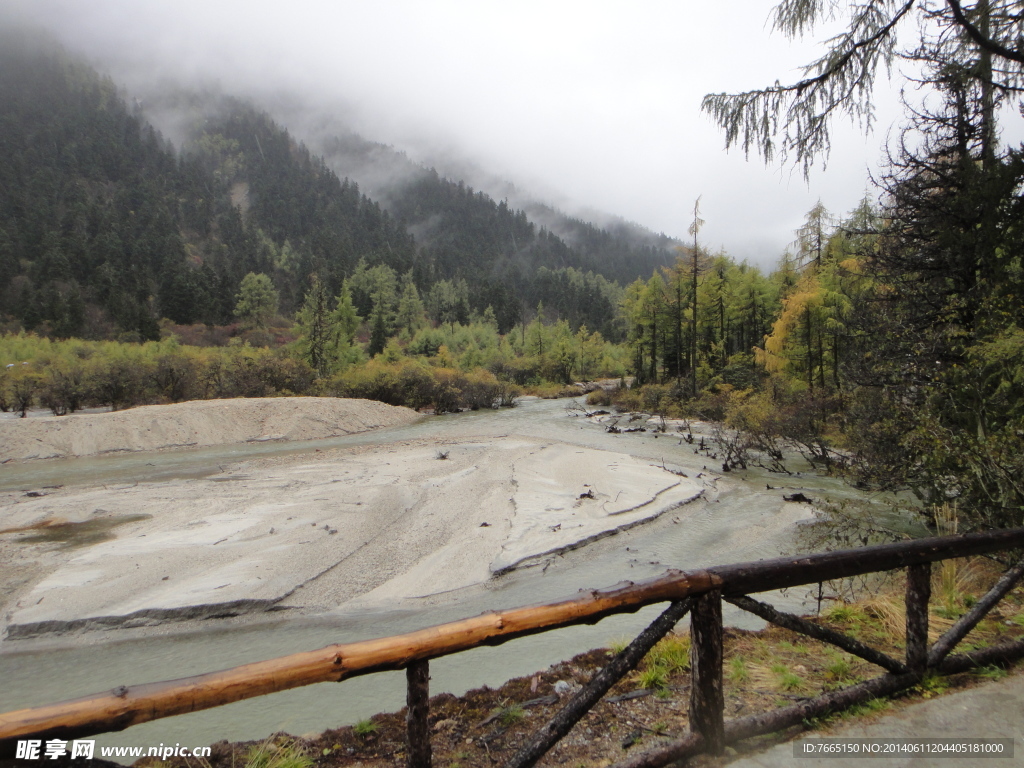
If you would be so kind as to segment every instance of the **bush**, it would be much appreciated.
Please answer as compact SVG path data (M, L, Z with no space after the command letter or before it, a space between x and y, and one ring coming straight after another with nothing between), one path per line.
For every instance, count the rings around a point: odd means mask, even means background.
M199 366L195 358L180 352L170 352L157 357L153 376L156 389L165 398L171 402L181 402L186 400L199 399L206 393L200 383Z
M507 358L494 361L490 366L491 372L500 379L510 381L519 386L524 386L534 383L538 383L542 380L541 369L541 361L535 356L525 356L518 358Z
M620 388L611 395L611 401L615 408L621 412L630 411L637 411L668 416L677 416L681 414L680 397L680 389L674 384L647 384L642 386L629 389Z
M497 398L497 405L500 407L514 407L522 392L518 386L509 382L499 381L499 386Z
M50 368L42 382L39 393L39 402L56 416L65 415L81 409L86 402L93 397L88 381L84 365L78 362L55 365Z
M41 375L27 366L15 365L0 374L0 406L5 412L9 410L19 412L24 416L35 400L40 387Z
M492 408L496 406L500 397L502 385L492 373L483 369L477 369L465 375L462 391L462 402L464 406L474 410L482 408Z
M448 368L434 369L433 408L436 414L456 412L460 411L465 381L462 373L454 369Z
M638 388L625 389L621 387L612 397L612 403L616 409L621 412L629 412L642 410L642 402Z
M371 399L393 405L423 408L433 404L435 385L431 370L423 364L410 360L390 364L376 358L362 366L354 367L334 376L327 385L327 389L336 396Z
M716 386L713 390L703 392L691 405L694 412L699 418L706 421L721 422L725 420L731 402L730 397L733 387L726 384Z
M118 348L113 357L94 356L89 362L88 375L94 389L96 401L115 410L129 407L149 401L148 394L148 386L151 380L151 363L143 358L139 347L126 346Z
M244 348L232 361L222 368L219 388L221 397L264 397L291 394L304 394L311 390L316 375L308 363L290 357L283 353L260 349Z

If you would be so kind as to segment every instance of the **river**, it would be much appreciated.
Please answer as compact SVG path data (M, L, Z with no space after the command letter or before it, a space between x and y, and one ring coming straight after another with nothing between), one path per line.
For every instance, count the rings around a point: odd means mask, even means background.
M52 484L126 483L207 476L232 463L268 456L299 454L354 445L382 445L401 440L497 439L518 435L613 451L682 467L692 476L703 475L707 492L673 521L670 516L567 553L546 569L526 569L433 601L421 610L333 613L296 619L274 614L225 626L211 621L197 626L166 625L135 636L116 631L0 643L0 711L54 702L128 685L182 677L332 644L395 634L503 608L569 597L579 590L656 576L668 568L688 569L772 557L794 548L796 526L811 513L807 505L782 502L780 485L818 499L864 498L837 480L808 474L780 478L757 468L725 475L704 470L713 463L677 437L652 433L610 434L603 426L568 410L566 401L525 400L518 408L426 418L412 425L339 438L291 444L261 443L185 451L24 463L3 469L0 488L40 487ZM160 744L204 745L220 740L258 739L280 730L301 734L349 724L377 712L395 710L404 706L404 675L397 671L288 691L206 711L158 721L97 738L100 745L146 746ZM497 648L480 648L431 662L431 692L461 693L483 685L495 686L512 677L528 674L585 650L632 636L661 610L657 605L635 614L611 617L594 626L575 627L517 640ZM727 606L726 623L755 628L760 621ZM770 598L781 606L798 607L807 596L802 590Z

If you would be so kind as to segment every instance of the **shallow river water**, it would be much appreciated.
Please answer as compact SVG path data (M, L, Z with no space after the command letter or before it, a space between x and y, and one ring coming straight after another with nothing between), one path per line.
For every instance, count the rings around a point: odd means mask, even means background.
M659 575L669 568L689 569L773 557L793 549L798 524L811 513L807 505L781 502L782 489L766 490L768 484L802 491L810 497L837 500L858 495L838 481L809 474L783 477L754 469L725 475L706 473L707 496L656 521L565 554L545 569L526 569L451 595L436 598L419 610L358 614L349 612L297 618L276 614L227 627L170 625L129 640L115 632L0 643L0 711L64 700L128 685L178 678L337 643L390 635L479 614L491 610L568 598L581 588L598 588ZM187 451L28 463L3 469L0 488L13 489L79 484L118 484L210 475L229 464L260 457L307 453L317 449L429 439L440 442L521 435L619 452L683 467L691 477L718 466L677 437L649 433L611 434L594 421L568 413L565 401L527 400L515 409L428 417L412 425L341 438L286 445L261 443ZM146 746L160 744L205 745L218 740L259 739L279 730L302 734L351 723L377 712L397 710L404 705L404 675L397 671L292 690L197 713L157 721L97 738L104 745ZM596 625L570 628L454 655L431 662L431 694L448 691L458 694L483 685L495 686L512 677L528 674L582 651L632 636L655 617L663 606L652 606L638 613L611 617ZM805 599L806 589L770 597L775 604L795 608ZM727 606L726 623L755 628L760 621Z

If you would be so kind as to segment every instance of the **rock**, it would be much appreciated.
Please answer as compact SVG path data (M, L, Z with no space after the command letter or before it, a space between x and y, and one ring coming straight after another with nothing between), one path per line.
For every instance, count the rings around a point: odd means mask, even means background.
M654 693L654 689L639 689L634 691L624 694L607 698L606 701L609 703L613 703L630 700L643 697L648 696Z

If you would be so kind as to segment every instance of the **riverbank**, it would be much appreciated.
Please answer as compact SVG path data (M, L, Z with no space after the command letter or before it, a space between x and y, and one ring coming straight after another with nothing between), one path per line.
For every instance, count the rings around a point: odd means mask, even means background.
M436 695L430 701L431 741L435 765L486 768L507 762L619 649L596 649L493 688L476 688L461 696ZM656 646L637 670L620 681L538 765L608 766L682 736L689 730L688 635L671 635ZM724 634L726 717L731 719L765 712L878 675L881 670L834 647L778 627L748 632L726 627ZM405 710L370 716L351 726L300 735L278 733L253 742L218 742L212 746L211 768L245 766L252 753L285 755L324 768L404 766ZM699 756L690 762L706 768L718 767L810 730L823 737L854 721L867 721L902 711L916 703L1006 677L1006 669L991 667L943 678L927 678L921 685L890 698L875 699L842 713L728 748L724 757ZM902 654L901 593L883 591L856 603L835 605L821 617L830 626L851 635L896 658ZM954 605L960 610L997 577L995 570L983 565L960 571L961 584L970 583L969 591L948 594L937 576L930 620L932 641L953 623ZM974 649L1024 637L1024 588L1018 587L972 632L969 641ZM168 768L192 767L189 761L171 760ZM984 734L1013 739L1015 733Z
M185 503L199 516L225 513L214 504L227 504L274 472L277 488L267 480L263 505L241 517L261 524L260 508L291 516L287 504L306 505L314 511L348 510L344 516L358 521L370 504L324 468L352 469L368 463L376 478L367 492L383 500L403 489L434 496L442 507L422 519L444 522L447 502L471 515L477 512L471 483L485 484L491 455L510 492L496 501L511 509L513 470L528 465L497 460L533 446L560 447L567 460L536 462L542 468L573 465L573 456L624 457L621 470L637 465L673 483L681 479L696 481L702 493L698 499L612 536L588 540L586 546L541 555L502 575L489 574L479 584L438 593L430 579L404 581L421 591L389 602L386 585L363 603L356 596L332 609L304 587L278 606L262 612L149 624L155 617L136 616L141 626L46 633L0 642L0 709L9 710L95 693L116 683L129 685L206 672L332 644L401 633L498 609L566 598L584 587L607 587L619 581L652 578L671 568L693 568L772 557L791 546L798 523L813 515L811 505L784 502L784 495L799 491L816 499L856 494L834 478L767 476L761 469L718 475L681 435L653 431L612 433L563 401L526 399L518 408L447 415L358 435L306 443L266 442L206 449L111 455L101 458L12 463L2 479L10 494L0 497L6 508L77 499L86 506L64 505L84 522L98 509L126 517L141 512L133 502L150 494L152 520L125 522L106 531L83 526L0 535L6 566L0 572L23 596L48 575L50 565L86 555L95 546L147 543L152 536L131 526L152 524L180 513ZM312 732L400 706L404 696L401 673L349 680L342 686L316 686L149 724L101 737L104 744L255 738L281 728ZM634 632L650 619L642 612L526 639L500 648L484 648L432 665L435 690L459 694L485 683L493 686ZM394 532L384 529L378 538L313 584L334 590L362 589L360 557L383 552ZM579 503L597 508L604 485L583 478L598 499L577 498L590 488L573 489L544 507ZM277 540L268 528L254 528L250 547L261 557ZM405 457L417 452L428 488L396 479L412 477ZM343 545L342 534L322 530L327 518L315 520L325 553ZM494 526L464 525L457 514L450 529L458 533L494 534ZM726 621L750 627L760 622L727 609ZM153 573L156 592L176 581L172 572ZM803 593L775 597L785 607L798 610ZM619 487L621 477L603 465L595 474ZM400 584L402 565L377 575ZM536 530L539 544L566 531ZM300 568L308 546L299 546L291 559ZM444 559L437 559L435 572L444 576ZM213 553L228 543L209 540ZM130 571L142 561L123 558ZM38 533L52 538L27 542ZM622 515L606 518L617 527ZM450 479L436 487L429 479ZM699 441L702 425L692 424Z

